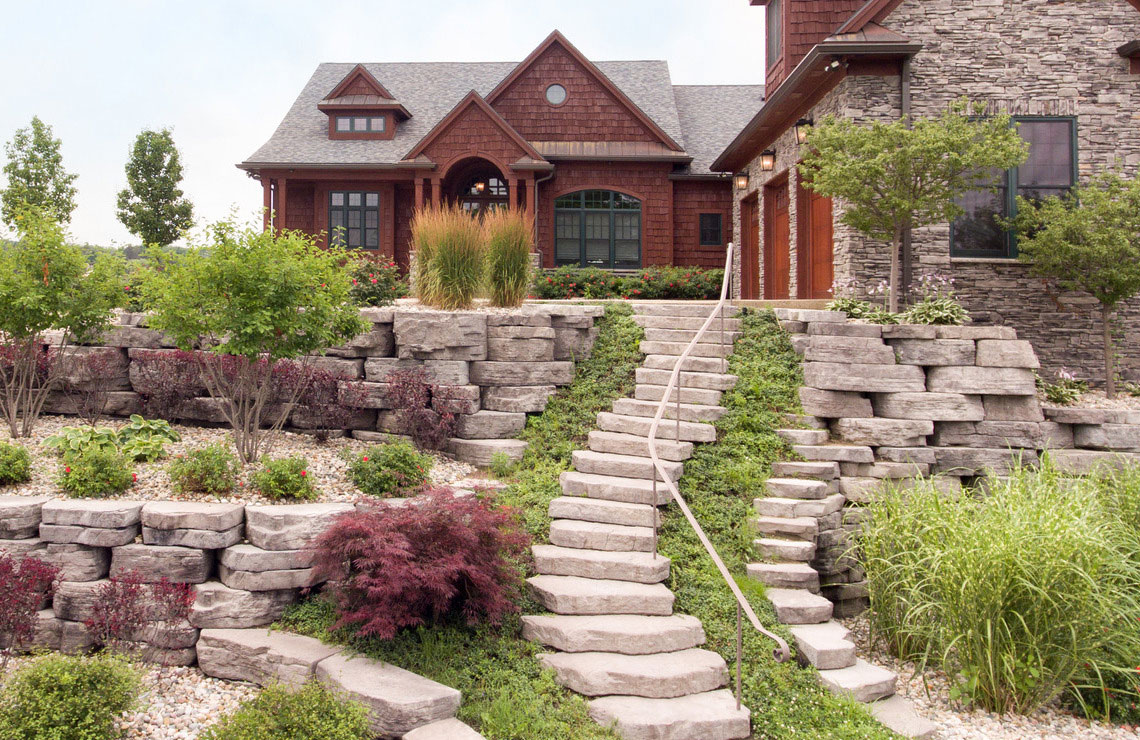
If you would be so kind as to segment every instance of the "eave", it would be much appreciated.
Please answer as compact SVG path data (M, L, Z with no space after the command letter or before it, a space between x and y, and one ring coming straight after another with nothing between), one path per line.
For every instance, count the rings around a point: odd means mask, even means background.
M1140 58L1140 39L1136 39L1118 47L1117 52L1121 56L1132 59Z
M412 117L411 113L401 104L396 102L384 103L364 103L337 102L325 100L317 104L318 110L327 113L353 111L384 112L391 111L396 113L402 121Z

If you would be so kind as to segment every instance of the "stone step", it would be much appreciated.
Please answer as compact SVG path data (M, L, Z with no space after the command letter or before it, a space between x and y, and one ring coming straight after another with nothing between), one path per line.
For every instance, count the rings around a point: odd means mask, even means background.
M796 518L801 517L822 517L842 509L846 498L840 494L832 494L822 499L810 500L780 497L772 497L753 500L755 509L760 516L771 517Z
M648 504L628 503L598 499L593 499L576 496L565 496L552 500L548 508L548 514L553 519L574 519L584 521L629 526L652 527L659 522L659 515L655 507Z
M700 317L653 316L643 315L633 315L633 320L637 325L646 328L696 330L702 326L705 319ZM726 331L740 331L742 324L740 319L732 318L724 318L723 325ZM710 328L710 332L714 329L719 330L722 322L718 319Z
M590 701L589 714L596 722L604 726L616 725L621 736L627 740L741 740L751 736L750 712L747 706L737 707L733 693L726 689L669 699L653 699L625 696L608 696Z
M653 480L586 473L575 471L568 471L560 474L560 484L565 495L576 497L583 497L593 500L601 500L648 505L652 504L661 505L668 504L672 498L668 488L662 483L657 484L655 498Z
M826 419L814 416L787 413L783 415L787 422L794 425L799 428L820 429L828 430L828 427Z
M594 430L588 434L588 446L590 450L601 453L611 453L649 458L649 440L641 436ZM655 449L660 460L683 461L690 458L693 452L693 443L659 438L655 442Z
M829 438L829 434L826 430L812 429L777 429L776 434L793 445L820 445L826 443Z
M691 648L683 651L645 655L627 655L609 652L563 653L542 654L538 657L544 664L554 670L558 683L586 696L607 696L611 695L640 696L648 698L670 698L715 690L724 686L728 678L728 668L723 658L718 653L698 648Z
M575 471L628 478L642 478L651 481L655 478L659 481L666 480L653 464L649 458L644 457L598 452L590 450L575 450L572 454L572 461ZM683 463L661 460L663 474L673 481L678 481L683 472Z
M733 350L733 346L722 346L718 344L710 344L696 343L689 351L690 342L670 342L645 340L640 343L640 351L644 354L658 354L679 356L689 350L688 356L721 358L729 356Z
M681 387L679 392L681 404L689 403L712 406L719 405L722 396L722 392L707 389L687 388ZM664 396L667 386L647 384L636 384L634 397L639 400L660 402ZM669 403L675 406L678 398L678 388L669 389Z
M821 500L832 494L832 485L827 482L817 480L790 478L770 478L765 481L765 492L772 497L811 500Z
M716 306L716 302L679 301L675 302L653 303L632 303L635 315L691 318L695 317L704 318L713 312ZM727 318L735 316L740 309L727 304L717 313Z
M560 547L617 552L654 552L655 541L652 527L635 527L574 520L553 520L550 525L549 538L551 543Z
M794 640L797 651L802 659L819 670L833 670L853 666L856 661L856 646L851 640L851 632L840 623L832 621L816 624L793 626L789 628Z
M869 463L874 463L874 456L869 446L849 445L793 445L793 451L809 461L823 461Z
M550 615L528 615L521 618L523 637L564 652L603 652L635 655L674 652L697 647L705 642L705 636L700 619L687 615L661 616L617 615L580 616Z
M526 580L533 597L548 610L556 614L583 615L634 614L657 616L670 616L675 596L662 584L643 584L626 581L590 579L572 576L537 575Z
M682 372L694 372L727 373L727 361L722 358L711 358L690 356L682 363ZM676 366L679 358L674 355L647 355L642 364L642 368L672 371Z
M840 478L840 470L839 463L830 461L803 462L799 461L780 461L772 464L772 473L774 477L785 478L808 478L822 480L834 480Z
M814 543L818 530L818 519L811 517L800 517L790 518L761 516L754 519L754 525L758 533L769 536L796 539Z
M818 572L807 563L797 562L784 562L782 563L751 563L747 565L747 575L751 578L771 587L779 588L804 589L817 594L820 588L820 581Z
M681 342L690 343L699 331L699 326L692 329L670 328L644 328L645 339L651 341ZM699 344L722 344L722 333L716 321L714 322L700 339ZM731 347L737 338L742 334L738 331L733 331L726 328L723 334L723 341L726 345Z
M924 718L918 714L912 702L908 699L896 694L884 699L868 703L868 709L879 722L895 733L905 738L916 738L922 740L937 737L937 726L932 722Z
M766 559L782 561L809 562L815 557L816 547L814 543L804 541L775 538L759 538L754 541L754 545L759 556Z
M597 424L600 430L647 437L654 417L623 415L607 412L600 412L597 416ZM681 421L679 427L681 441L712 443L717 440L717 430L712 424ZM658 440L668 439L676 440L678 432L677 420L667 420L663 418L658 426L657 435Z
M831 619L833 606L829 600L806 590L770 588L765 591L767 597L775 609L778 620L783 624L795 625L814 624L825 622Z
M821 683L837 695L847 695L858 701L866 703L892 696L895 692L897 675L888 670L871 664L857 657L855 665L839 669L818 671Z
M410 732L402 736L402 740L485 740L484 736L474 730L469 726L455 718L450 718L419 726Z
M532 549L536 571L541 575L568 576L602 580L614 580L648 584L660 583L669 576L670 562L668 558L649 552L619 551L606 551L564 547L553 545L534 545Z
M712 390L725 391L733 388L738 380L738 376L716 372L695 372L681 371L677 382L684 388L699 388ZM636 370L636 382L646 384L663 386L668 384L672 374L672 370L655 369L641 367Z
M724 407L713 405L690 404L682 403L680 407L680 417L682 421L695 422L714 422L720 419L727 411ZM622 415L654 418L659 404L655 402L628 398L615 400L612 407L613 413ZM662 419L677 419L677 405L673 403L666 406Z

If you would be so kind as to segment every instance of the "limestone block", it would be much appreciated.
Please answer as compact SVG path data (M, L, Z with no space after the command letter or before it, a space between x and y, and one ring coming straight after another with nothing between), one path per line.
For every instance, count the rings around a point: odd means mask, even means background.
M385 383L359 382L356 385L360 392L360 396L357 401L362 408L369 409L391 409L393 405L389 398L389 384Z
M879 325L842 322L817 322L813 321L808 324L806 333L810 336L834 336L876 338L881 337L883 328Z
M852 419L842 418L835 421L832 426L832 433L842 440L855 444L874 446L906 447L923 446L926 442L925 437L934 432L934 423L930 421L893 419Z
M789 340L794 352L801 357L806 351L807 347L810 342L810 337L804 334L793 334L789 336Z
M960 367L933 367L927 371L927 386L929 391L938 392L974 394L1036 396L1035 378L1031 370L1018 368Z
M504 454L511 460L521 460L528 443L515 439L469 439L453 438L449 440L447 451L457 459L481 467L489 466L492 462L494 456L500 453Z
M36 537L41 520L43 506L51 500L47 497L17 496L0 496L0 539L30 539Z
M359 314L362 320L375 324L392 324L395 310L391 305L386 307L367 307L359 309Z
M1023 340L1002 340L982 339L977 342L976 365L990 367L1039 368L1040 364L1030 342Z
M226 548L241 541L244 531L244 524L239 524L227 530L220 531L205 529L157 529L149 527L142 527L143 543L149 545L186 547L204 550L212 550Z
M934 461L931 454L931 462L892 462L878 461L874 463L840 463L841 472L842 476L851 476L884 479L904 479L927 475L931 465Z
M369 358L365 364L365 376L368 381L381 383L385 382L392 371L422 368L430 382L441 385L452 386L464 386L469 384L468 362L460 360L425 360L386 358Z
M1037 398L1032 396L984 395L983 400L986 421L1016 421L1043 422L1045 418Z
M872 400L875 416L887 418L941 421L981 421L984 417L984 407L980 396L959 394L923 392L925 393L895 393L875 394Z
M986 474L1007 475L1019 461L1024 465L1037 464L1038 456L1035 450L1021 450L954 447L934 447L937 463L933 469L935 473L946 473L957 476L966 476Z
M6 555L13 558L20 559L27 557L35 557L39 559L45 559L48 544L38 538L27 538L25 539L0 539L0 555Z
M487 342L487 357L488 361L513 362L541 362L554 360L554 340L552 336L550 339L540 338L527 339L515 338L489 338ZM553 334L554 329L548 330Z
M142 508L141 519L143 526L155 529L192 529L224 532L242 524L244 519L244 506L240 504L193 502L183 501L158 501L146 503Z
M814 388L828 390L865 392L920 392L926 390L925 376L921 368L910 365L896 365L806 362L804 366L805 385Z
M329 429L332 425L328 416L318 411L312 411L307 409L295 408L290 415L289 424L293 428L302 430ZM364 429L374 428L376 421L376 411L368 409L355 410L350 415L337 419L334 431ZM342 382L340 386L342 393L345 386Z
M1086 475L1101 470L1118 470L1126 467L1140 465L1140 454L1134 453L1116 452L1073 449L1069 450L1053 450L1048 453L1050 458L1059 471L1074 475Z
M488 314L486 318L488 329L488 336L508 336L496 334L493 330L503 327L527 327L552 328L552 315L542 310L546 307L539 305L525 305L509 313ZM588 317L580 317L589 323Z
M904 463L934 464L936 461L934 452L928 447L890 447L880 446L875 453L876 459L883 462Z
M179 407L179 415L186 419L217 424L222 424L226 422L226 416L223 410L223 404L221 400L204 396L192 398Z
M455 718L450 718L423 725L404 735L402 740L483 740L484 736L480 734L467 725Z
M351 503L326 503L320 504L246 506L246 537L252 545L267 550L294 550L306 548L341 515L355 509Z
M66 386L77 389L95 389L121 391L131 390L129 374L129 359L126 352L117 347L67 346L61 352L53 349L53 354L59 358L55 361L64 363L61 379Z
M267 550L248 544L238 544L225 549L219 556L219 563L231 569L257 572L275 570L288 570L314 567L317 552L312 549L282 550Z
M895 365L895 352L876 337L853 337L826 335L810 336L804 359L808 361L846 363L884 364Z
M470 369L471 383L482 386L527 386L568 385L573 381L574 367L572 362L534 362L518 363L496 362L472 362Z
M82 622L60 620L60 640L59 651L66 654L75 654L86 653L95 647L95 638L90 633Z
M57 544L75 544L101 548L109 548L123 545L133 542L140 532L137 524L121 528L101 528L70 525L50 524L40 524L40 539L45 542Z
M1073 426L1065 424L1059 424L1055 422L1041 422L1040 427L1042 438L1042 447L1049 449L1066 449L1075 447Z
M936 326L936 336L941 339L980 340L986 339L1005 340L1016 340L1016 333L1013 328L1002 326Z
M60 647L61 635L63 626L61 621L55 615L54 610L49 608L38 611L35 620L35 631L28 647L58 651Z
M127 417L133 414L140 414L144 412L141 396L131 391L114 391L106 393L106 404L104 411L106 415ZM43 411L47 413L75 415L79 412L80 399L74 395L52 391L45 400Z
M971 366L975 364L976 355L975 342L966 340L953 340L898 339L887 342L893 347L899 364L926 366Z
M484 388L482 392L482 407L486 410L519 413L533 412L537 413L544 411L550 397L554 395L557 389L555 385L546 386L498 386Z
M408 426L405 422L404 414L393 411L382 411L378 413L376 427L377 430L393 435L406 435L410 432Z
M99 344L107 347L126 348L171 348L177 346L172 338L158 331L144 328L139 326L121 326L115 326L103 333L99 340Z
M503 324L498 322L492 323L488 320L487 339L518 339L522 340L535 339L554 341L555 331L549 324L549 317L545 317L547 322L545 326L541 325Z
M257 571L235 570L219 564L219 580L229 588L255 592L272 591L311 587L323 581L317 576L314 568Z
M1046 418L1053 422L1078 425L1093 425L1117 423L1121 423L1120 412L1115 410L1086 408L1054 407L1043 407L1043 411Z
M857 393L853 392L820 390L816 388L803 387L799 388L799 397L805 413L810 416L826 418L869 418L873 416L871 401Z
M592 320L586 319L591 324L587 327L576 328L565 326L556 326L553 353L553 360L581 360L590 356L599 330L592 326Z
M1073 441L1076 447L1103 450L1133 452L1140 452L1140 425L1131 425L1106 423L1098 425L1073 425Z
M51 500L44 504L42 512L43 522L49 524L112 529L124 528L139 524L141 511L144 501L134 501L76 499Z
M229 588L217 581L210 581L195 586L196 598L191 610L189 620L193 626L203 629L212 628L249 628L269 624L279 618L287 606L296 599L296 590L251 592Z
M93 617L95 605L103 589L111 584L109 580L97 580L88 582L73 582L63 581L58 584L53 595L52 607L57 618L63 620L81 622Z
M391 326L386 324L374 324L371 330L358 335L345 344L326 350L326 354L331 356L355 358L364 357L377 357L392 356L394 348L394 336Z
M462 439L511 439L517 437L525 425L527 414L484 410L476 413L457 417L455 435Z
M928 325L902 324L898 325L886 325L882 326L882 337L885 339L915 339L932 340L936 338L936 327Z
M207 675L222 679L246 681L263 686L272 683L281 683L293 688L299 688L312 678L315 667L321 661L338 652L338 648L323 644L320 640L284 632L261 629L207 629L202 631L197 645L199 668Z
M984 421L975 423L965 422L939 422L936 426L934 444L941 447L950 446L958 446L982 448L1003 448L1007 447L1036 449L1043 446L1043 437L1040 424L1033 422L1000 422Z
M106 548L98 548L75 544L48 544L42 559L60 569L59 577L61 581L88 582L104 578L108 575L112 552Z
M474 414L479 411L481 400L481 388L476 385L465 385L463 386L437 386L432 393L432 408L439 413L466 414Z
M212 552L184 547L171 547L140 544L133 544L113 548L110 571L112 576L118 576L133 570L138 571L144 582L155 582L164 577L174 582L189 583L204 583L212 573L214 556Z
M487 355L487 327L485 314L396 310L394 320L394 328L398 357L405 359L465 360L470 361L485 360Z

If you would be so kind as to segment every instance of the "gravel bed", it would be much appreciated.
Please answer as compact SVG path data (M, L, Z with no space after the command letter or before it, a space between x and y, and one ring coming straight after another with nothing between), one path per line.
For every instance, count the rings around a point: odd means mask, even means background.
M869 662L891 670L898 675L897 693L912 701L918 714L937 725L937 738L948 740L1056 740L1062 738L1079 738L1093 740L1115 740L1140 737L1139 729L1126 725L1111 725L1079 718L1055 703L1029 715L1000 715L977 708L972 709L950 700L950 680L941 670L930 668L920 675L914 662L901 661L887 653L882 644L870 645L869 624L866 615L840 620L853 633L859 656Z
M167 445L167 457L154 462L135 464L137 482L119 497L134 500L180 500L259 504L274 503L252 490L249 482L258 465L248 466L241 473L238 487L230 495L218 497L201 494L182 494L174 492L167 470L170 460L175 456L211 443L230 443L229 429L174 425L182 440ZM320 442L308 434L282 432L268 451L268 457L304 456L309 464L306 472L320 493L320 502L353 502L362 495L347 478L348 464L342 456L345 449L356 455L374 444L350 438L341 438ZM58 456L42 446L42 441L63 427L82 425L82 420L72 416L44 415L40 419L32 438L13 440L28 448L33 457L32 481L2 488L0 494L63 497L64 493L58 485L60 462ZM475 466L452 459L441 453L432 453L434 464L429 474L433 485L452 485L477 473ZM12 441L4 428L0 433L0 441ZM117 426L121 420L104 421L100 426Z
M1116 399L1107 399L1104 392L1097 390L1086 392L1078 401L1066 408L1090 408L1116 410L1135 410L1140 411L1140 396L1132 396L1118 388ZM1053 405L1042 396L1038 396L1042 403L1048 405Z

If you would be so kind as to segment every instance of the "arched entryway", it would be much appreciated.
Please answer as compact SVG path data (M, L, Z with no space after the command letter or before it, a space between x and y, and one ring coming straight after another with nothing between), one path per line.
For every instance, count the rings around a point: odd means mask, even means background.
M457 203L466 211L476 213L498 208L507 208L511 202L511 195L507 179L497 166L488 160L476 156L456 163L450 168L442 183L442 195L446 200Z

